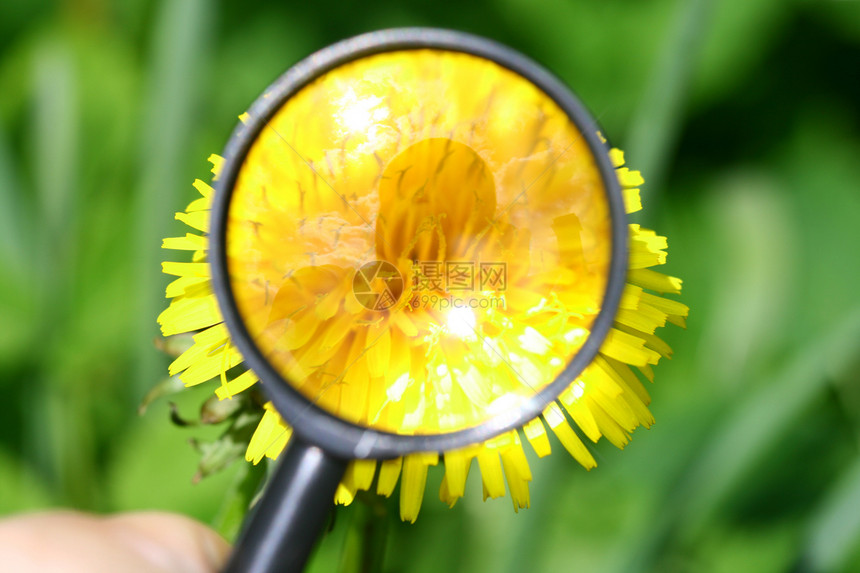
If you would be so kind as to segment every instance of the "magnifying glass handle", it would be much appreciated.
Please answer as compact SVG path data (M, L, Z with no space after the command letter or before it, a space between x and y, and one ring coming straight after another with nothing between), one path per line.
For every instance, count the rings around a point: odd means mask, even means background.
M330 455L319 447L308 444L294 434L266 488L247 521L224 572L229 573L301 573L333 503L334 494L347 466L347 461Z

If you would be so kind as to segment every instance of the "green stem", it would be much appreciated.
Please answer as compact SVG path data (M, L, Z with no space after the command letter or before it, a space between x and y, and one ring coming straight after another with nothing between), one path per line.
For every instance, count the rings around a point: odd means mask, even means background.
M388 514L386 506L382 499L374 495L364 495L360 492L353 506L353 513L349 529L344 543L339 571L343 573L373 573L381 571L389 529Z

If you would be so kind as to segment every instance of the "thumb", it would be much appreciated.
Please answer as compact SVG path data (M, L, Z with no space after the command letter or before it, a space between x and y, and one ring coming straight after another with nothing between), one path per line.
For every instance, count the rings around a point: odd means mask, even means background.
M230 550L229 544L214 531L200 523L182 515L159 512L142 512L138 513L121 514L105 519L105 525L116 540L145 561L151 563L155 571L167 573L214 573L220 570L225 563Z
M119 571L126 573L215 573L221 569L229 552L229 546L216 532L185 516L159 512L129 513L106 517L71 511L52 511L18 516L0 520L0 553L3 557L3 569L20 573L112 573Z

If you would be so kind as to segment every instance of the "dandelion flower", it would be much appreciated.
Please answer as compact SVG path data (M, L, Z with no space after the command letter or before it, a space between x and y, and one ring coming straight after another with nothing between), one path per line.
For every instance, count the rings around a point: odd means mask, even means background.
M381 53L342 65L303 87L276 112L251 146L234 186L226 250L236 304L261 351L309 401L345 420L378 430L407 435L440 434L477 426L516 406L555 380L588 337L606 289L611 246L608 210L599 170L584 138L554 100L529 81L491 61L467 54L428 49ZM392 460L351 461L334 501L348 505L360 489L391 496L399 480L401 519L414 522L421 506L429 465L445 464L439 498L452 507L463 494L472 461L477 460L486 499L510 494L515 510L528 507L531 474L522 443L527 441L540 458L550 453L549 431L586 470L597 465L585 442L604 438L623 449L635 428L653 424L643 379L653 380L652 366L672 351L654 332L668 321L683 327L688 307L663 295L680 293L681 281L652 269L666 263L666 238L631 223L627 282L615 320L596 358L539 416L522 427L461 450L411 454ZM164 248L191 251L191 262L164 262L163 272L178 277L166 288L171 304L158 318L165 336L193 331L194 344L169 366L188 387L220 377L217 397L226 400L259 382L252 369L229 377L244 362L224 325L213 290L207 257L213 188L199 179L193 183L201 196L175 217L193 229L183 237L164 239ZM279 456L292 431L269 402L245 453L249 463ZM625 167L622 151L609 150L629 214L640 209L640 174ZM212 155L216 179L224 159Z

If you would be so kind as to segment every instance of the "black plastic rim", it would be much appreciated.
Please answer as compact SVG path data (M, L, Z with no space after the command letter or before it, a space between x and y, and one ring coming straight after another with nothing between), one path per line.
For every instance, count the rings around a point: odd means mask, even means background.
M566 389L595 357L613 322L624 286L627 269L627 220L617 176L608 156L608 146L598 136L599 126L569 88L539 64L511 49L488 39L456 31L424 28L403 28L372 32L339 42L323 49L302 60L277 79L250 108L248 122L237 126L225 147L223 168L215 184L216 192L211 215L210 250L213 288L232 340L249 366L259 377L265 392L283 417L302 438L342 458L391 458L414 452L445 452L481 442L522 425L535 418ZM270 365L249 334L237 308L227 270L226 237L228 214L234 186L246 156L258 135L285 102L309 83L331 70L352 61L380 53L416 49L431 49L464 53L487 59L524 77L552 98L578 128L594 157L601 175L609 207L612 241L608 280L602 306L581 349L554 381L520 405L477 426L444 434L424 435L404 435L370 429L345 421L315 405L296 390Z

